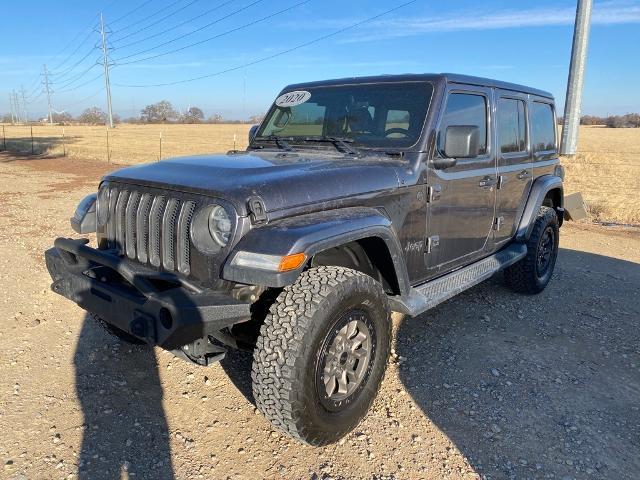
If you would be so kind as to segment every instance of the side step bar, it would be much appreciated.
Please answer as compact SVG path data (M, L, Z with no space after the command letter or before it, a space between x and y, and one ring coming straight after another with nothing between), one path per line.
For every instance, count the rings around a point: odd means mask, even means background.
M390 297L392 310L412 316L416 316L428 310L487 279L497 272L515 263L527 255L527 247L523 244L513 244L508 247L488 257L438 278L412 288L408 296L402 297Z

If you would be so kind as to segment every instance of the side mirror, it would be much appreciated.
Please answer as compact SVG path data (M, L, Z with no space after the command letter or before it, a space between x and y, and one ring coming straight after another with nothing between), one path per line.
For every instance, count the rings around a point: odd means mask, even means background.
M248 138L249 144L252 142L256 135L259 125L252 125L249 131Z
M471 158L476 157L480 154L479 141L479 128L476 126L448 126L445 135L444 156L450 159L465 158Z

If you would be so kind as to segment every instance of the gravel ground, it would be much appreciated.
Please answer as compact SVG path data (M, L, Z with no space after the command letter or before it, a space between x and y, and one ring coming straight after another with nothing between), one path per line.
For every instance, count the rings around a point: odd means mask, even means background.
M394 318L394 352L380 393L363 424L338 444L322 448L304 447L272 430L252 404L249 381L250 356L232 352L222 363L206 368L192 366L163 351L118 344L90 322L79 308L51 292L42 254L56 235L70 235L68 219L80 197L95 188L99 175L112 168L105 164L67 160L31 160L0 156L0 401L0 479L55 478L177 478L408 479L471 478L640 479L640 233L636 231L570 224L562 228L561 250L554 280L543 294L531 298L509 292L498 276L415 319Z

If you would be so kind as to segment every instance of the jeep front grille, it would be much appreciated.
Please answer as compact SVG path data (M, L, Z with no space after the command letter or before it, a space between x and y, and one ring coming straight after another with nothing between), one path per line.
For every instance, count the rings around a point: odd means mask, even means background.
M108 188L108 216L105 231L109 248L118 250L122 255L145 264L150 264L155 267L188 275L191 271L191 255L190 228L196 205L194 201L185 201L169 196L116 187Z

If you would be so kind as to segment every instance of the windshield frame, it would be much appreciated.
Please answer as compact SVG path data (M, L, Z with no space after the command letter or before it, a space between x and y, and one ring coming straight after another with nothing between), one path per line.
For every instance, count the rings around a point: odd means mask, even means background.
M352 146L358 150L373 151L404 152L408 152L414 149L424 141L425 131L436 91L436 85L432 80L424 79L416 79L414 80L402 80L384 81L384 80L360 82L348 82L337 84L315 84L307 86L303 84L290 85L281 91L276 98L294 91L307 89L312 90L331 88L340 88L354 86L406 85L409 84L421 84L431 86L431 94L428 101L422 116L422 122L416 140L413 144L406 146L373 146L357 142ZM278 108L274 99L274 101L260 124L252 141L269 142L276 143L272 140L269 140L269 135L265 136L261 135L267 126L271 117ZM313 135L302 135L298 136L285 134L281 136L287 139L288 143L298 148L304 147L317 149L315 145L312 147L310 142L305 141L305 137L309 137ZM325 149L321 147L318 149Z

